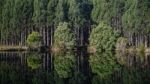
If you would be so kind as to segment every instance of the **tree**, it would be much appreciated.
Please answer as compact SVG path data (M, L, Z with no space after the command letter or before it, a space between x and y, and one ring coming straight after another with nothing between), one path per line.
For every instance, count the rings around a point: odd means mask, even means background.
M56 16L55 16L57 4L58 4L58 0L49 0L47 7L47 22L48 30L51 30L47 33L49 34L50 32L50 35L48 35L48 39L49 37L48 41L50 38L50 42L47 42L51 45L49 46L53 46L54 38L55 24L55 20Z
M5 43L3 42L4 44L15 45L13 44L19 45L19 43L22 43L23 45L23 40L25 43L25 38L27 33L26 32L25 30L28 26L27 22L31 22L30 17L31 19L32 11L33 11L32 8L32 4L33 0L21 0L23 1L17 0L6 0L4 4L3 3L2 17L1 21L2 20L1 32L4 32L0 34L3 34L1 38L2 41L5 41Z
M55 15L56 9L58 2L58 0L49 0L47 7L47 23L51 25L55 22L53 20L57 17Z
M102 22L102 21L111 26L113 29L119 31L123 36L122 21L122 15L124 14L124 10L125 0L91 0L93 7L91 15L91 18L93 22L92 24L97 25L100 23L98 22Z
M8 44L8 40L10 36L11 37L12 36L10 32L11 32L10 23L13 16L13 11L14 5L11 4L14 4L14 0L6 0L5 4L4 5L4 9L2 11L2 28L1 28L3 33L2 37L3 35L2 39L4 44ZM11 25L12 27L14 26L12 25Z
M75 47L75 36L72 32L72 30L67 22L62 22L64 23L59 23L59 24L55 32L54 37L55 38L54 43L54 47L56 48L60 48L65 49L63 48L71 49Z
M68 20L68 5L67 0L62 0L64 1L60 0L59 0L57 5L55 14L56 18L55 19L55 23L63 22ZM56 25L57 25L57 24L56 23Z
M15 32L18 34L15 36L19 37L16 39L20 39L19 42L19 44L24 45L25 45L25 41L27 36L27 27L29 31L30 29L28 28L29 24L30 22L31 24L32 13L33 15L33 9L32 4L33 6L33 0L25 0L19 1L21 0L15 0L13 12L13 16L11 20L10 24L14 26L11 27L12 30L16 30Z
M37 32L32 32L29 36L28 34L27 43L28 45L32 47L35 47L39 46L41 39L40 38L40 34Z
M96 49L96 51L101 52L99 51L106 50L113 50L116 44L117 39L119 35L117 32L113 31L113 29L109 26L106 24L102 22L97 26L97 27L92 30L89 40L89 47Z
M146 37L149 32L150 32L149 27L150 17L148 15L150 14L149 7L150 9L149 4L149 0L136 0L130 1L132 0L127 0L125 4L125 12L122 17L123 30L124 30L125 35L129 40L129 44L132 46L137 46L141 44L142 43L146 45L147 45L147 42L144 43L144 39L145 40L148 38Z
M83 26L86 20L85 21L84 14L81 12L83 12L82 7L82 0L72 0L68 1L69 3L69 9L68 14L69 18L68 16L70 22L72 23L72 26L76 37L77 45L81 46L83 44L82 40L84 40L80 37L83 37L83 29L84 27ZM84 13L86 13L85 11Z
M38 24L42 24L41 25L46 22L46 13L47 5L48 1L46 0L34 0L34 8L33 19L34 23L38 25Z
M0 37L1 41L0 42L2 45L2 39L3 37L2 38L3 34L2 36L3 27L2 29L3 24L1 23L3 23L2 16L3 13L2 13L4 6L4 0L0 0L0 19L1 17L0 22L0 33L1 31Z
M110 21L112 17L112 15L111 10L112 12L111 7L113 4L110 2L114 2L111 0L91 0L93 4L92 16L91 14L91 16L93 21L98 24L100 21L103 21L109 24L110 24Z

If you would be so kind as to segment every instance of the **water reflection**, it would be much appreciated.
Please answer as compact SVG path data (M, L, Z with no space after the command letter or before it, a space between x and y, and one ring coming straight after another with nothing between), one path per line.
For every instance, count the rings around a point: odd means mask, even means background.
M122 75L121 81L122 79L122 84L149 84L150 82L150 75L149 77L150 70L147 68L144 69L144 70L141 68L136 68L138 67L134 68L124 68L123 67L122 72L121 76Z
M112 75L118 70L120 69L120 68L119 64L117 64L115 56L112 52L104 52L102 53L98 53L92 54L91 53L90 58L89 60L93 75L92 82L92 84L118 84L113 80L111 79L114 79Z
M0 55L0 84L149 84L150 82L150 66L149 68L150 60L150 55L146 53L144 56L131 53L132 54L119 52L115 54L114 54L110 52L101 53L89 54L84 51L80 52L67 52L59 54L48 53L26 52L1 52Z
M102 78L106 77L110 75L116 70L120 67L119 66L116 61L115 56L110 52L107 52L103 53L97 53L93 54L90 56L90 60L89 60L92 71L94 73L98 75Z
M110 52L111 53L105 52L107 53L96 53L91 55L89 60L91 67L92 71L94 74L92 80L92 84L149 84L150 82L150 70L149 65L150 63L149 58L149 54L145 53L146 54L128 53L117 52L116 55L115 55Z
M41 65L42 64L42 60L40 54L39 54L35 52L36 53L28 53L27 56L27 61L28 67L31 67L33 69L38 69Z
M18 73L19 70L22 71L20 67L16 66L15 68L13 65L9 65L6 63L2 62L0 65L0 84L11 84L9 83L16 84L24 84L27 82L22 80L26 79L24 78L26 77L22 74L24 73L19 72L21 73ZM25 83L22 83L23 82Z
M149 67L150 63L150 53L134 53L120 52L116 52L116 55L115 55L117 59L117 62L120 64L129 68L136 67L141 67L146 68L144 67Z
M60 78L68 78L72 76L73 69L75 65L75 57L73 52L66 52L68 53L55 54L54 57L54 67L56 71Z
M89 83L85 83L86 79L86 77L83 73L76 71L75 70L74 75L73 77L69 79L69 84L87 84Z

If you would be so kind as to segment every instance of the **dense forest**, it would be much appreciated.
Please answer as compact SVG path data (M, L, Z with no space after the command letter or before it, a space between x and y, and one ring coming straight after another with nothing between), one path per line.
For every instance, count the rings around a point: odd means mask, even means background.
M107 26L113 30L118 32L120 37L124 37L128 39L129 44L127 45L132 46L137 46L141 44L142 44L146 47L150 47L150 0L0 0L0 45L26 45L26 40L29 34L30 34L34 31L35 32L39 32L40 36L42 36L42 45L47 46L51 46L53 45L56 38L53 37L60 37L64 35L61 33L56 34L55 31L59 30L57 31L65 31L72 32L71 36L72 36L73 40L75 39L76 46L87 46L89 43L89 38L91 34L99 34L103 32L107 33L111 31L106 31L107 28L95 31L94 33L91 33L92 29L96 28L101 25L99 24L105 23L104 27L105 26ZM66 36L67 40L72 40L71 37L70 37ZM104 36L111 36L106 34L107 35ZM61 30L61 26L62 26L62 30ZM67 29L65 28L69 28L69 30ZM65 35L68 33L64 34Z

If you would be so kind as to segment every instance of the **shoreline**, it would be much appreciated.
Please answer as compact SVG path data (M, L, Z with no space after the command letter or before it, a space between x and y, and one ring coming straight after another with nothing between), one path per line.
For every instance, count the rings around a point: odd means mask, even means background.
M145 51L145 53L150 53L150 48L147 48Z
M24 46L0 46L0 51L27 51L28 49L28 47Z
M0 46L0 51L28 51L30 49L26 46ZM140 52L140 49L136 48L131 48L133 47L129 48L123 51L132 52ZM149 48L145 48L144 51L144 53L150 53L150 46ZM121 50L117 50L115 51L119 51ZM51 50L51 49L50 48L50 50Z
M130 48L126 49L127 51L128 52L139 52L150 53L150 48L144 48L144 50L142 52L140 49L136 48Z

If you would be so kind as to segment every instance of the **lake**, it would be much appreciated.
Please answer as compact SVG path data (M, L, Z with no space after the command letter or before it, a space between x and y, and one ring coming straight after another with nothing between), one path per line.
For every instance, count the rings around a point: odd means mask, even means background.
M79 51L81 52L66 52L58 54L49 53L27 52L0 52L0 84L150 84L150 54L146 53L146 54L123 53L119 52L118 53L106 52L101 53L89 54L84 51Z

